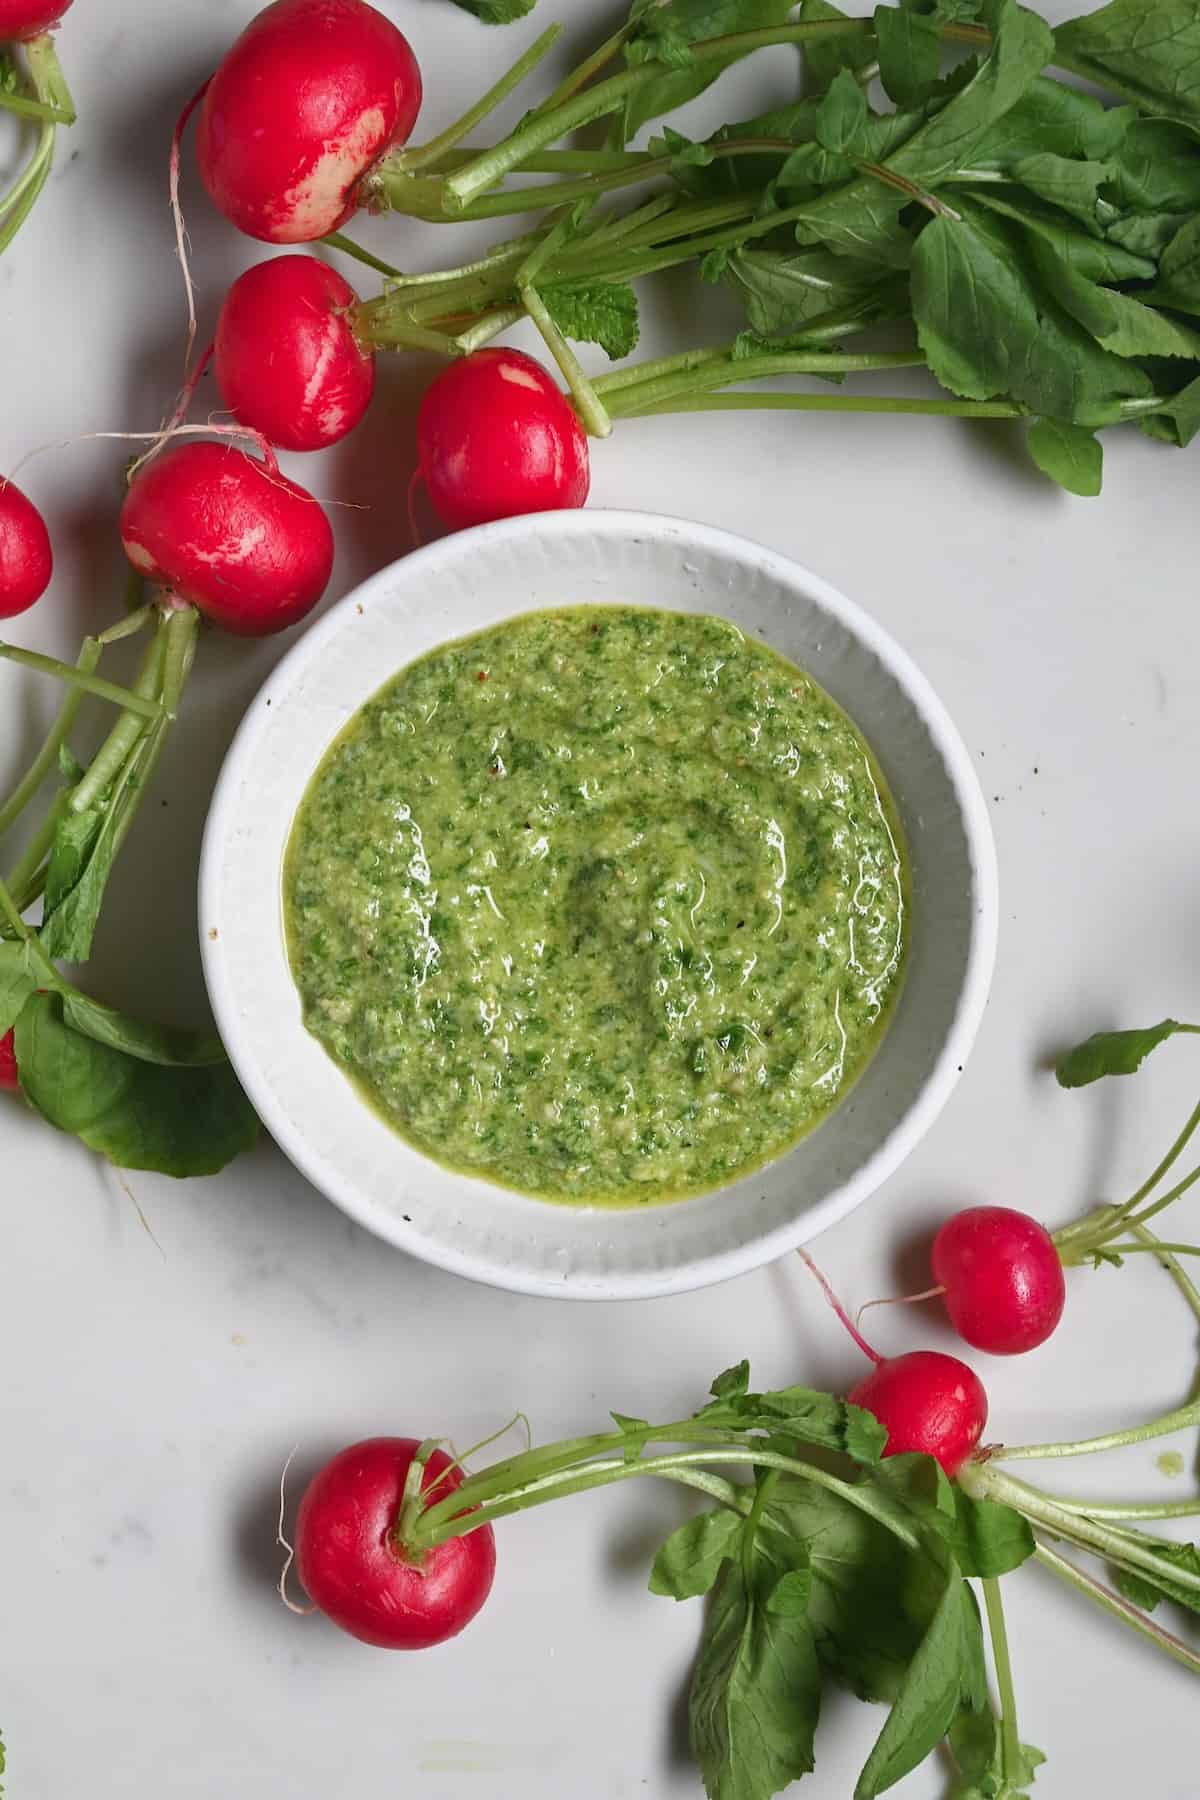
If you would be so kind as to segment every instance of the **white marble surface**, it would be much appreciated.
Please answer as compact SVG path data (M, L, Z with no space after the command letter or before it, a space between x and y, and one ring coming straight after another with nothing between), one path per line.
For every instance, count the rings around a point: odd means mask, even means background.
M380 1429L479 1438L521 1406L542 1438L587 1427L610 1407L669 1417L699 1398L712 1372L748 1353L761 1380L848 1384L859 1365L798 1267L774 1267L710 1292L643 1305L579 1307L490 1293L412 1264L354 1229L266 1146L216 1180L130 1179L150 1232L111 1173L12 1105L3 1106L3 1399L0 1403L0 1708L14 1800L301 1799L379 1791L446 1800L699 1794L680 1745L680 1700L699 1615L644 1593L649 1547L678 1514L672 1495L625 1489L508 1523L493 1603L457 1646L393 1659L283 1612L273 1591L275 1484L294 1443L297 1480L337 1444ZM1196 1088L1196 1056L1172 1046L1136 1085L1069 1097L1038 1067L1050 1047L1102 1024L1197 1011L1195 774L1200 747L1200 619L1194 592L1196 462L1127 434L1112 445L1103 501L1067 500L1030 471L1001 427L748 417L628 424L594 455L594 503L690 513L792 552L874 610L934 679L981 762L998 835L1004 903L995 995L966 1077L919 1153L856 1217L822 1240L819 1255L852 1301L921 1279L912 1247L953 1202L990 1197L1061 1221L1098 1196L1120 1194L1155 1160ZM0 270L0 465L88 431L154 426L168 404L180 361L182 302L164 195L169 121L251 9L245 0L78 0L60 40L82 113L41 207ZM1051 1753L1038 1796L1194 1795L1194 1698L1187 1679L1033 1570L1007 1584L1024 1734ZM204 1016L191 899L198 838L213 775L241 709L279 649L211 639L155 793L114 884L90 981L111 999L188 1022ZM1069 1326L1034 1358L987 1366L994 1436L1025 1439L1102 1430L1178 1400L1190 1381L1194 1334L1172 1291L1151 1267L1072 1277ZM113 527L123 447L80 443L42 456L22 476L51 519L59 558L54 595L11 635L62 652L115 614L120 576ZM411 405L425 372L416 363L389 368L367 428L303 475L340 502L338 592L403 547L401 495L411 462ZM388 0L427 72L426 131L445 123L534 25L491 36L443 0ZM880 1717L835 1697L823 1723L812 1796L845 1797ZM255 249L216 221L190 177L186 197L205 316ZM0 781L17 768L53 696L11 672L0 680ZM462 236L383 220L371 235L407 266L434 266ZM1174 1495L1150 1448L1087 1470L1098 1490ZM720 331L720 317L690 319L692 290L665 288L647 340ZM951 1342L935 1318L891 1315L875 1327L885 1348ZM559 0L579 43L604 24L585 0ZM785 52L752 78L785 93L792 66ZM932 1800L943 1784L931 1766L896 1792ZM1182 1203L1177 1228L1194 1236L1199 1208Z

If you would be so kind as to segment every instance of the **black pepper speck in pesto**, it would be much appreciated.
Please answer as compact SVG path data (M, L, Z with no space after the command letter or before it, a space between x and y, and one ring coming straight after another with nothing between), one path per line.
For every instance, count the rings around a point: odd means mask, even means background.
M288 950L307 1025L390 1125L436 1160L551 1200L625 1205L673 1199L718 1186L783 1152L827 1113L870 1057L900 979L904 949L907 870L894 811L871 753L851 721L805 673L718 618L618 606L533 613L436 650L400 672L353 719L326 753L296 816L284 868Z

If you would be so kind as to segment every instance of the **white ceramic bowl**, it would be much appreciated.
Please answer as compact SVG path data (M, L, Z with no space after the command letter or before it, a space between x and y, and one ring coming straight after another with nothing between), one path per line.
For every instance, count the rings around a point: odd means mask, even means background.
M446 538L383 570L329 612L286 655L247 712L222 770L206 829L200 880L200 931L207 983L217 1023L241 1081L270 1133L303 1174L353 1218L394 1245L447 1270L514 1291L571 1298L650 1297L713 1283L776 1258L846 1215L894 1170L927 1130L952 1090L980 1022L993 967L997 919L996 853L971 758L921 672L869 615L797 564L754 543L705 526L647 514L587 510L523 517ZM304 1026L284 950L280 868L293 815L324 750L357 708L400 667L438 644L532 609L580 602L640 604L722 615L808 669L860 725L883 765L907 833L914 878L908 975L890 1027L867 1070L833 1114L782 1159L722 1190L673 1204L625 1211L567 1207L533 1199L440 1167L393 1134L365 1104Z

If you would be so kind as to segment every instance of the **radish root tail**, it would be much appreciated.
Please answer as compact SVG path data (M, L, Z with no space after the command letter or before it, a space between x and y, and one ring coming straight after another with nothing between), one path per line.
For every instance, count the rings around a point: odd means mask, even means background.
M117 1182L132 1206L142 1228L165 1261L166 1253L151 1227L144 1211L132 1190L122 1175L114 1170Z
M150 448L130 464L126 472L127 485L132 483L137 474L166 447L172 437L188 429L184 422L196 390L214 354L215 345L210 342L192 372L187 375L169 419L165 421ZM210 429L219 435L233 428L226 425L210 424ZM258 448L274 460L265 440L255 440Z
M203 99L211 82L210 76L186 104L177 121L172 138L169 163L169 196L175 231L176 248L184 281L188 316L188 329L185 353L184 372L185 385L188 378L197 328L194 286L190 272L187 233L179 196L182 140L192 114Z
M283 1603L289 1611L300 1616L308 1616L317 1610L315 1604L302 1605L292 1600L287 1592L287 1581L295 1556L294 1547L285 1535L284 1526L286 1501L285 1497L287 1476L299 1446L293 1446L281 1472L279 1490L280 1500L277 1527L277 1543L286 1552L285 1561L278 1581L278 1592Z
M163 445L165 433L160 430L139 432L97 431L81 433L74 438L41 444L26 453L8 474L6 480L12 481L29 462L53 451L66 451L79 443L106 440L152 443L152 452ZM259 453L269 476L283 479L275 452L262 434L239 424L227 425L210 423L203 425L174 425L170 436L210 436L248 439Z
M914 1304L940 1297L946 1292L944 1286L938 1285L918 1293L902 1296L879 1297L868 1301L859 1308L855 1316L855 1325L860 1324L863 1314L874 1307L903 1304Z
M215 351L215 344L210 342L198 361L195 367L187 377L179 393L172 415L164 427L164 438L168 437L184 423L196 390L212 359Z
M877 1366L885 1360L865 1339L859 1331L827 1278L809 1254L799 1246L796 1252L819 1284L828 1303L859 1349Z

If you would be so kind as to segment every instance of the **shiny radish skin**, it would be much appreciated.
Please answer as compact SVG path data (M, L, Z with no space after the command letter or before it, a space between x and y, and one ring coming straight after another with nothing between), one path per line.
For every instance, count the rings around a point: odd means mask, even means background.
M1034 1219L1014 1209L985 1205L962 1210L943 1225L934 1240L931 1258L934 1280L943 1288L945 1305L958 1334L975 1348L1000 1356L1024 1353L1044 1343L1056 1329L1064 1309L1066 1290L1063 1266L1050 1234Z
M887 1431L884 1457L916 1451L934 1457L951 1479L979 1444L989 1412L985 1390L974 1372L958 1359L936 1351L917 1351L880 1361L846 1398L874 1415Z
M300 1581L316 1607L349 1634L375 1647L402 1650L426 1649L456 1636L477 1615L491 1591L495 1567L495 1536L489 1525L426 1550L419 1567L405 1560L392 1539L409 1468L420 1445L415 1438L376 1437L354 1444L335 1455L312 1479L299 1505L294 1534L296 1567ZM437 1498L443 1498L460 1485L461 1475L444 1452L434 1449L421 1479L422 1492L438 1481Z
M0 44L16 41L23 42L37 37L54 28L72 4L74 0L0 0Z
M120 534L129 561L143 576L193 605L210 620L236 635L265 636L298 623L321 598L332 572L334 545L329 521L320 505L305 489L237 447L202 440L166 449L142 467L129 487L120 515Z
M15 1048L15 1031L11 1029L0 1038L0 1092L20 1092L20 1083Z
M296 254L277 257L246 270L231 286L222 307L215 334L214 369L223 400L236 418L282 450L314 452L337 442L360 422L370 404L375 384L375 356L357 342L349 319L358 297L341 275L313 256Z
M423 396L417 419L418 470L437 516L453 530L521 514L583 507L590 485L587 438L577 415L557 383L535 359L519 351L486 347L450 364L434 380Z
M216 206L239 230L265 242L288 244L314 241L339 228L358 209L358 184L385 152L407 140L421 107L422 85L416 58L401 31L364 0L276 0L253 19L228 52L210 82L198 117L197 156L202 180Z
M53 570L53 555L48 531L40 512L16 485L0 476L0 619L15 617L32 607L49 586Z

